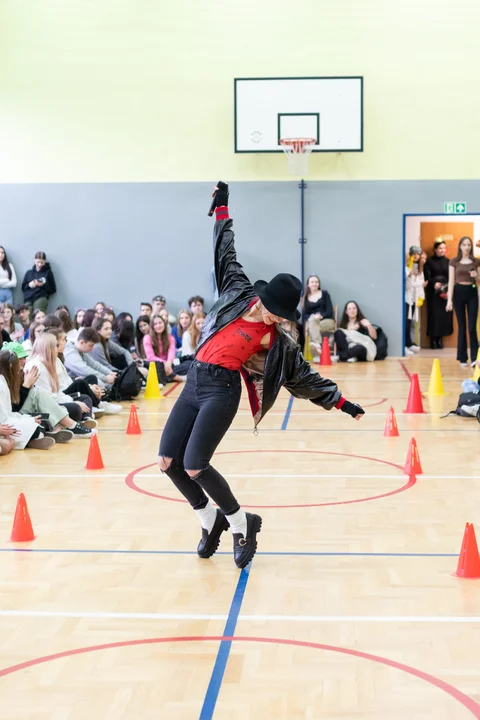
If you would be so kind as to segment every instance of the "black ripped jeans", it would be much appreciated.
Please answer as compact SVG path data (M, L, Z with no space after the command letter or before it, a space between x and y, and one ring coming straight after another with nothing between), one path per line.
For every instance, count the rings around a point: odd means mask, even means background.
M200 509L206 506L208 500L207 493L226 515L234 514L240 507L225 478L210 465L210 461L217 447L230 426L238 409L241 393L240 372L228 370L219 366L200 362L195 359L188 373L185 386L170 414L161 438L159 453L160 457L173 458L172 463L166 473L194 509ZM185 470L195 470L199 471L194 480Z

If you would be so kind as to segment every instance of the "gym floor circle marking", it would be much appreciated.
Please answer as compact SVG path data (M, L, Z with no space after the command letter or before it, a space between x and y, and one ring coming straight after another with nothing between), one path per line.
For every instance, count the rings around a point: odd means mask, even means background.
M282 509L322 507L353 504L381 499L395 495L412 488L416 483L416 476L410 476L406 482L396 489L383 493L367 497L341 501L318 503L280 504L257 504L251 505L242 503L242 507L262 509ZM384 460L362 455L325 451L307 450L238 450L234 451L220 451L216 455L267 453L309 454L347 457L379 463L400 470L403 475L404 470L401 465ZM131 489L141 494L168 502L187 503L182 497L171 497L148 491L139 486L136 481L136 476L148 468L155 467L155 462L135 469L126 476L125 483Z
M480 720L480 704L458 689L446 682L430 674L399 662L374 654L332 645L281 638L273 638L242 636L181 636L175 637L150 638L135 640L128 640L78 648L31 659L15 665L0 669L0 678L38 665L47 663L55 660L93 652L132 646L167 643L212 642L258 643L291 646L320 650L337 653L371 661L403 672L427 683L444 692L466 708L472 716Z

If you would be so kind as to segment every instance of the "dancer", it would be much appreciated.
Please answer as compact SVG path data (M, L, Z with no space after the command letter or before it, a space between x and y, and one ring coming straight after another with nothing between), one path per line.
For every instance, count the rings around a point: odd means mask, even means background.
M302 291L302 282L291 274L279 274L269 282L257 281L253 287L236 257L232 224L228 211L228 185L220 181L215 188L209 215L217 214L214 232L214 265L219 298L206 317L193 363L188 373L186 385L171 412L161 438L158 461L160 469L168 476L196 512L202 527L202 537L197 548L198 555L203 558L211 557L219 545L221 534L230 527L233 535L234 561L239 568L244 568L254 556L262 521L260 515L244 512L224 477L210 465L210 460L236 415L241 395L241 374L246 382L255 427L272 407L282 385L295 397L307 399L327 410L336 407L359 421L364 412L361 407L343 398L336 384L314 372L304 359L296 342L280 325L281 321L290 321L294 326L301 314L297 310ZM209 497L219 506L218 511L214 508Z

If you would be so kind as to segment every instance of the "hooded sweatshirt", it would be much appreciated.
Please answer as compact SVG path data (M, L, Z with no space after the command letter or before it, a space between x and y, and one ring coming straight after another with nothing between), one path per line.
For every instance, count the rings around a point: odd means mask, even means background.
M24 301L27 303L32 303L36 300L44 297L48 298L56 292L56 288L54 276L49 263L45 263L45 265L37 272L35 265L30 270L26 272L22 285L22 289L24 293ZM40 286L33 288L29 287L29 283L34 280L42 280L45 279L45 282Z

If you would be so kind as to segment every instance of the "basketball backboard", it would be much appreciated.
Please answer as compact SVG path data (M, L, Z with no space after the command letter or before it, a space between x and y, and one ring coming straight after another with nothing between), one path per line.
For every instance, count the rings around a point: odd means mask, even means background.
M363 152L363 77L296 77L290 78L236 78L234 82L235 153L264 153L281 152L280 139L293 137L314 138L316 142L312 152Z

